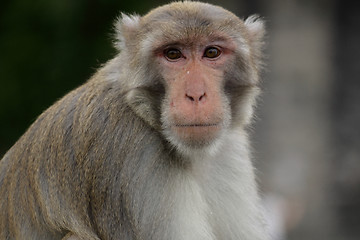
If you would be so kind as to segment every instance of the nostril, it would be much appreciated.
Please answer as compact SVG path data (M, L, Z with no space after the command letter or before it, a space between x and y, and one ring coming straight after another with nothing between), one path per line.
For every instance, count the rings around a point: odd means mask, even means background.
M187 93L186 96L186 97L192 101L196 101L195 100L191 95L190 97Z
M203 100L206 94L205 93L203 94L199 97L199 101Z
M190 95L188 94L185 95L187 99L193 102L195 101L199 102L203 100L204 100L205 96L206 98L206 93L204 93L199 96L200 97Z

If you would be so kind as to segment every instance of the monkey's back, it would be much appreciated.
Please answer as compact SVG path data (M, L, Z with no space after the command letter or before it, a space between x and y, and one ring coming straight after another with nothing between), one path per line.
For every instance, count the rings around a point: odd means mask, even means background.
M141 143L148 132L144 129L142 121L136 117L124 103L121 86L111 82L99 81L95 78L84 85L71 92L48 109L34 122L26 132L6 154L0 162L0 239L60 239L65 233L63 229L76 227L88 235L89 239L97 239L91 228L93 224L90 219L91 211L90 200L94 201L94 206L102 206L103 202L102 195L110 186L112 178L120 175L115 172L123 168L124 160L119 156L124 156L124 149L130 149L128 143L139 143L138 152L127 152L127 156L141 154ZM97 187L104 190L101 194ZM96 195L96 199L91 198Z

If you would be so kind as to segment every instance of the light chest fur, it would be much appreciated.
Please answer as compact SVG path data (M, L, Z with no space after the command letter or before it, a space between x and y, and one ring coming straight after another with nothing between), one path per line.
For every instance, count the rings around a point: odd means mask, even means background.
M211 154L199 153L190 157L193 164L191 170L173 175L173 179L167 184L169 196L163 196L163 199L172 199L168 208L163 204L159 205L160 209L153 209L157 214L151 214L154 216L159 215L157 219L145 217L141 219L145 227L150 224L154 228L153 221L159 221L155 225L157 230L153 229L154 237L152 239L196 240L245 239L253 240L260 239L266 239L259 230L264 228L263 220L261 214L257 192L253 166L250 160L246 136L242 130L234 130L229 132L219 145L219 149ZM172 209L165 213L165 209ZM166 234L161 236L156 233Z

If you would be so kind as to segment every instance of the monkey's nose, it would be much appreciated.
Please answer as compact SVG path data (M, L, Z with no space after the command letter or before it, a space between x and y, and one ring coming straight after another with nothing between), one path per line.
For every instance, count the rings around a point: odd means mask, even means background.
M186 93L185 95L186 99L192 102L199 102L204 101L206 97L206 93L204 92L200 92L202 93Z

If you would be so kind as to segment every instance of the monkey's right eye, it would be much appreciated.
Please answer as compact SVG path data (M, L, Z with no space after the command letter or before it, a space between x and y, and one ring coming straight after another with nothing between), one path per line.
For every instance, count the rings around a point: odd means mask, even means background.
M177 60L178 59L182 57L183 56L180 50L171 48L172 49L168 49L164 51L164 54L167 59L171 61Z

